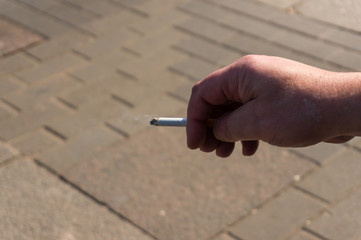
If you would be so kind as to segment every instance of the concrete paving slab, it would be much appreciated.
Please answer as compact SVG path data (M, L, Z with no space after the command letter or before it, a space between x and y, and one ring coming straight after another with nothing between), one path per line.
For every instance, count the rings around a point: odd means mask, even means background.
M237 149L235 154L230 159L219 159L213 154L207 154L196 151L191 151L186 148L184 128L158 128L154 127L133 136L129 140L116 145L100 153L62 173L65 177L101 200L108 203L118 212L140 225L159 239L206 239L218 232L223 228L246 214L250 210L292 182L294 175L302 175L314 167L311 163L291 154L287 151L263 145L260 151L254 158L242 158Z
M326 239L342 239L355 240L360 238L361 234L361 221L360 208L361 190L359 189L355 192L345 200L341 202L331 209L324 213L318 218L313 221L307 228L325 238Z
M102 239L118 239L148 240L152 239L130 224L111 212L105 207L100 205L84 195L34 163L34 162L28 159L20 159L0 169L0 186L2 194L0 194L0 238L9 240L46 239L85 239L89 240Z
M340 0L320 0L316 2L311 0L303 0L297 5L296 10L302 14L309 17L342 27L352 30L356 31L361 32L361 19L359 18L361 11L361 2L357 0L342 1Z

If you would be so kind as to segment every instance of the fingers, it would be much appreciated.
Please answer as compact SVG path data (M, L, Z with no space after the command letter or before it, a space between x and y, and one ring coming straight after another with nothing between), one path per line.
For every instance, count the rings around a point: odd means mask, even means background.
M241 141L242 143L242 147L243 145L242 151L244 156L251 156L256 153L257 150L259 145L259 141Z
M227 113L220 117L217 122L213 129L214 136L221 141L228 142L234 142L240 140L255 140L262 139L262 132L260 129L260 120L255 114L257 107L256 108L257 102L255 101L251 101L235 110Z
M324 142L331 143L343 143L347 142L353 138L353 136L341 136L337 137L330 139L324 141Z

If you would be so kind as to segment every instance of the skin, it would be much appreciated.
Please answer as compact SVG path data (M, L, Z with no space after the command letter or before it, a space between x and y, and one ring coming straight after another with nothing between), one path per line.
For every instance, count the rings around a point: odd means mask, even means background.
M234 150L235 142L241 141L243 148L243 154L249 156L256 152L260 140L276 146L287 147L302 147L311 145L321 142L341 143L361 134L361 73L337 73L320 69L297 62L282 58L266 56L248 55L228 66L212 73L193 87L187 114L187 143L189 148L209 152L215 151L219 157L228 157ZM207 128L206 121L210 118L217 118L217 122L213 129Z

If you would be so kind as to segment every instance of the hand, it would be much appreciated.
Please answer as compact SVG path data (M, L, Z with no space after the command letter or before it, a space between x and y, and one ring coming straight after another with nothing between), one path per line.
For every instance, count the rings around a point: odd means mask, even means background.
M230 65L211 74L194 86L188 107L187 126L187 141L189 148L210 152L216 150L216 154L221 157L227 157L233 152L235 141L242 141L244 155L251 155L256 152L259 139L276 146L291 147L299 147L308 146L323 141L339 143L347 141L360 133L361 91L361 73L336 73L323 70L286 59L275 57L250 55L244 57ZM218 120L213 130L206 127L206 120L210 118L217 118Z

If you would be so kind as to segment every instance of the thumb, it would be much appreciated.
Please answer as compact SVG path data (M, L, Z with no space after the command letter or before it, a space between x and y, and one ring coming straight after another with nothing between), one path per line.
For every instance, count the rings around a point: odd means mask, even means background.
M254 114L254 110L250 102L242 106L231 112L226 113L218 119L216 124L213 129L214 136L219 140L225 142L235 142L241 140L260 140L259 120L257 120L258 117Z

